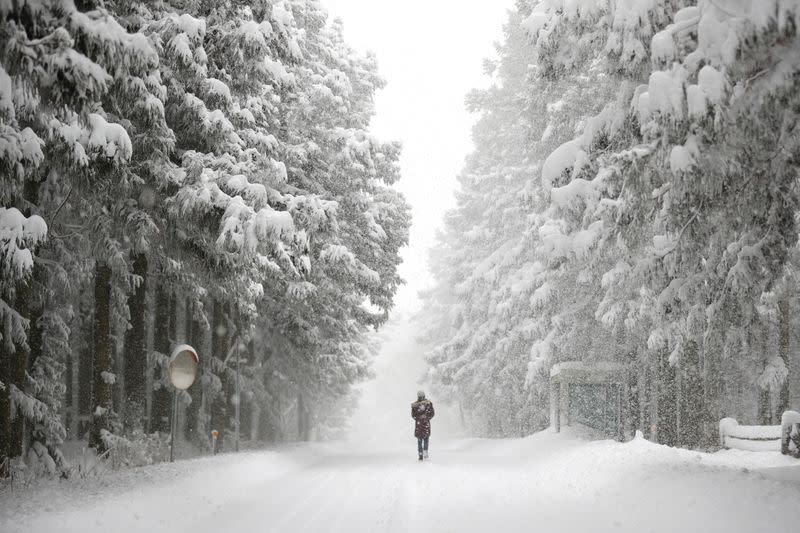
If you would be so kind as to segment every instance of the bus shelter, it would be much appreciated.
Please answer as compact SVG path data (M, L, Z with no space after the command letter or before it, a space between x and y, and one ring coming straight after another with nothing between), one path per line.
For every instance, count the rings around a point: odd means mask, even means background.
M577 361L557 363L552 367L550 377L551 423L557 433L564 426L585 426L598 431L607 437L622 440L624 436L624 415L623 407L626 396L626 370L624 365L611 362L586 363Z

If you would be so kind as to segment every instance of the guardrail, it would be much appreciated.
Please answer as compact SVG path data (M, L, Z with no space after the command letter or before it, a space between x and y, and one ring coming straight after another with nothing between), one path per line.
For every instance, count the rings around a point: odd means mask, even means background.
M800 457L800 413L793 411L787 411L783 414L781 425L761 426L741 425L734 418L723 418L719 424L720 446L727 449L737 449L751 451L779 451L784 454Z

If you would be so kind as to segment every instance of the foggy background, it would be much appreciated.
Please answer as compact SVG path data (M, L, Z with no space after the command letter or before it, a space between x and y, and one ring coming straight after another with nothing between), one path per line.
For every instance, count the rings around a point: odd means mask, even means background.
M471 89L488 86L489 78L483 71L483 58L496 57L494 45L501 37L507 10L514 4L509 0L487 2L448 0L432 2L421 0L394 2L367 0L324 0L330 16L341 18L348 43L360 50L373 52L377 56L379 72L388 85L376 95L376 114L371 124L371 131L383 140L400 140L403 144L401 159L402 178L397 186L411 203L413 222L410 232L410 245L401 251L403 263L398 270L407 283L398 290L391 322L380 331L381 351L374 363L375 379L360 386L362 393L358 410L351 420L350 439L371 446L412 445L413 441L413 423L409 410L418 389L423 388L434 403L437 413L432 425L432 451L438 440L455 436L461 431L457 412L419 382L426 370L422 351L414 340L418 332L410 320L419 307L417 293L430 283L426 257L447 209L453 208L456 177L473 146L470 133L475 119L465 109L464 98Z

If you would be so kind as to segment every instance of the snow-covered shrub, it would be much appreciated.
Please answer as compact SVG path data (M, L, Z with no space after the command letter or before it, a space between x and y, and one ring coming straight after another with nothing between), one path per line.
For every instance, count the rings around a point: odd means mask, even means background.
M32 470L39 475L55 475L58 471L56 461L51 457L47 448L40 442L34 441L28 452L26 462L31 470Z
M106 447L108 456L106 460L111 462L112 468L143 466L169 460L169 435L157 433L148 434L136 429L130 436L124 436L116 435L108 431L102 430L101 435Z

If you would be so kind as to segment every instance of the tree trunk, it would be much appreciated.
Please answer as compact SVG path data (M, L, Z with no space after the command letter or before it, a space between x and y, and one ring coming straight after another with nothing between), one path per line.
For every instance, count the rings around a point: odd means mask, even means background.
M644 429L640 414L641 407L640 402L639 384L641 380L639 375L640 370L637 364L637 358L636 351L632 350L627 353L625 361L628 370L627 375L627 389L628 393L627 404L627 408L623 415L626 419L625 424L634 434L638 430L644 434Z
M7 346L5 342L0 342L0 381L4 385L0 393L0 478L7 478L9 475L8 462L12 456L13 441L12 430L12 409L9 385L12 383L15 357L15 351L8 350Z
M65 363L65 399L64 403L65 411L65 427L68 441L73 434L74 436L76 407L74 400L75 385L74 382L74 360L75 358L74 353L71 352L66 354Z
M128 297L128 305L130 316L130 327L125 334L124 357L125 413L124 420L127 429L142 428L144 423L147 358L145 349L146 337L146 319L147 305L146 301L147 261L145 254L132 254L133 274L141 278L141 282Z
M758 392L758 412L757 419L759 425L771 425L770 395L769 390L760 389Z
M298 392L297 402L298 418L298 439L302 441L309 441L311 434L311 417L302 393Z
M664 350L660 350L658 354L658 373L657 377L658 389L657 420L658 442L670 446L675 446L677 442L677 394L676 367L669 362L669 354Z
M217 443L218 450L225 450L225 437L229 428L227 401L232 391L231 384L224 371L220 371L219 378L222 383L222 389L211 399L210 412L210 419L211 429L219 430L220 434ZM229 335L227 319L227 307L222 303L215 300L213 306L212 325L212 341L211 352L212 356L222 361L226 359L229 347Z
M29 365L31 333L33 329L31 308L34 307L32 300L33 295L32 278L28 278L27 282L18 282L17 287L15 307L20 316L29 321L29 326L27 334L27 345L17 345L10 357L11 365L9 379L8 383L14 386L20 391L24 392L28 388L26 375ZM12 420L10 425L9 444L9 457L17 457L22 455L24 451L25 423L25 417L20 413L13 414L13 405L11 405ZM38 335L39 342L42 337Z
M78 338L77 351L79 355L77 371L78 375L77 384L78 390L76 410L77 424L77 434L78 438L84 438L91 428L91 421L93 377L93 350L92 341L94 337L93 326L93 302L88 296L88 287L85 287L87 295L80 300L80 326L77 332Z
M252 400L245 401L244 394L242 394L242 382L240 377L240 438L246 436L250 439L252 434L253 410L254 406ZM246 352L242 352L242 362L240 371L243 371L245 366L253 364L255 356L255 347L252 338L247 345ZM240 331L243 331L243 327Z
M28 356L24 371L20 376L20 384L28 394L35 395L28 384L25 372L31 372L35 363L43 354L43 339L44 333L42 323L44 300L42 292L34 296L32 290L29 297L29 307ZM35 265L33 277L35 284L30 288L43 292L46 282L45 272L42 267ZM33 433L34 427L28 423L22 435L22 445L21 452L25 454L33 439L37 437ZM38 439L43 444L47 444L40 435ZM19 416L18 420L22 421L23 416Z
M779 302L779 354L787 369L791 368L791 356L790 352L791 346L791 299L793 292L791 288L787 286ZM776 423L780 423L780 418L784 412L790 408L790 379L788 375L783 384L779 392L778 401L776 408L775 417L777 418Z
M156 291L154 334L154 350L168 357L170 355L171 343L170 335L174 336L175 316L175 299L163 285L159 284ZM166 432L170 430L172 398L167 366L165 365L154 370L154 386L150 432Z
M298 440L302 441L305 440L306 429L305 416L305 408L302 394L298 392L297 399L297 412L298 434Z
M706 416L703 410L703 390L700 372L699 347L695 342L690 341L685 348L680 370L682 378L680 413L680 427L679 444L691 447L701 444L702 422Z
M191 402L186 411L186 422L185 435L187 439L198 444L206 442L204 413L201 408L203 399L203 388L200 383L204 370L204 359L203 354L207 353L205 349L205 339L206 331L199 320L195 320L191 302L187 300L186 307L187 339L200 356L200 362L197 380L194 385L187 390L191 398Z
M656 372L655 369L657 363L652 360L656 358L648 350L641 354L639 380L638 386L640 391L640 422L644 430L644 434L649 440L656 441L658 436L656 411L657 403L657 396L656 391L657 381L655 377Z
M106 450L101 437L103 430L110 430L110 418L111 414L113 386L111 377L112 365L110 333L111 270L106 264L97 263L95 268L94 305L94 352L93 363L92 428L89 445L101 452Z
M721 346L698 346L699 354L699 369L703 400L701 406L703 415L701 421L701 442L706 445L712 445L718 441L718 424L722 414L721 408L723 389L722 369L720 362L720 356Z
M771 425L772 415L770 392L770 389L760 389L758 392L758 411L757 420L760 425ZM765 325L760 331L761 337L761 343L760 344L761 352L765 357L769 352L767 339L768 331ZM754 343L755 339L753 335L751 335L751 347ZM766 367L766 360L763 366Z

